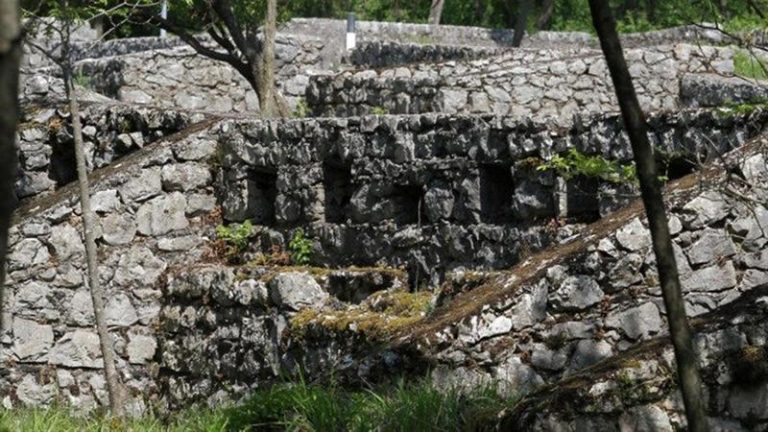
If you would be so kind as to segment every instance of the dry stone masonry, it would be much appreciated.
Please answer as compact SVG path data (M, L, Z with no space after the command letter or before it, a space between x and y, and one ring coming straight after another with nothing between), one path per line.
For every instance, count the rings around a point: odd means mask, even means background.
M115 343L120 376L130 390L130 412L170 410L196 403L217 405L292 376L354 384L380 382L395 376L430 374L436 386L467 388L487 383L521 402L500 417L502 429L544 431L613 430L670 431L685 427L651 244L635 186L540 169L545 162L572 149L626 165L632 157L600 52L590 34L533 34L520 49L509 48L510 31L359 22L361 45L345 53L341 20L292 20L282 27L277 46L279 87L300 118L262 120L253 115L259 104L245 82L225 66L195 56L176 39L145 38L100 42L84 28L77 46L82 115L99 248L100 276L107 291L107 318ZM765 314L768 295L766 130L768 111L757 105L735 106L765 97L765 84L732 77L734 48L722 45L722 38L694 27L624 36L631 72L648 115L648 134L669 180L670 225L689 314L693 316L714 430L764 430L768 388ZM29 52L21 91L25 114L18 136L17 207L7 263L9 295L0 315L7 333L0 335L0 402L6 408L63 403L87 412L107 403L101 356L86 279L81 214L75 189L71 130L56 70ZM235 251L215 233L217 227L246 221L255 225L246 248ZM285 252L299 229L310 243L310 266L289 266Z

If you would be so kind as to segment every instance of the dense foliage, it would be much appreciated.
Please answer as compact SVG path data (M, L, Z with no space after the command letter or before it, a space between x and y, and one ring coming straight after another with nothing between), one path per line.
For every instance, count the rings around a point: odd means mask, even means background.
M722 23L730 29L766 27L768 22L764 17L768 12L768 0L610 0L618 20L619 31L632 32L684 25L696 22ZM431 0L278 0L279 21L286 21L294 17L311 17L344 18L350 12L355 12L360 20L395 21L422 23L427 21ZM441 23L450 25L477 26L493 28L513 28L521 0L445 0ZM533 2L534 8L528 19L528 30L593 31L587 0L527 0ZM193 30L200 21L199 13L205 13L207 0L168 0L172 20ZM264 15L266 0L233 0L232 4L238 16L246 22L262 22ZM114 35L129 36L152 35L158 31L150 26L134 23L123 27ZM90 7L103 8L118 5L122 0L99 0L95 2L82 2ZM159 13L158 0L139 1L147 7ZM22 4L28 9L48 1L34 0L23 0ZM549 1L553 3L550 14L544 19ZM107 29L111 23L105 22Z

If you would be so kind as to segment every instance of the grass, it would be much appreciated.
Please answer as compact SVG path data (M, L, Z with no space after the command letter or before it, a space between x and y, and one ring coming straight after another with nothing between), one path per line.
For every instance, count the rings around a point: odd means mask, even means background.
M134 420L121 421L99 417L76 417L64 409L0 411L0 432L22 431L29 432L182 432L287 431L305 432L362 431L397 432L404 431L467 431L483 430L500 410L509 405L491 388L477 389L468 394L461 394L457 391L439 392L425 380L409 384L401 383L392 387L352 391L335 386L317 386L302 382L275 386L258 392L241 405L217 410L191 409L178 413L169 422L150 417Z
M765 60L759 59L748 52L742 50L735 52L733 60L735 74L745 78L764 80L768 79L768 65Z
M4 410L0 411L0 432L150 432L227 432L232 430L229 426L229 420L223 411L201 410L191 410L180 415L170 421L163 421L153 416L137 419L124 420L108 418L101 416L79 416L63 408L50 408L48 409L34 409Z

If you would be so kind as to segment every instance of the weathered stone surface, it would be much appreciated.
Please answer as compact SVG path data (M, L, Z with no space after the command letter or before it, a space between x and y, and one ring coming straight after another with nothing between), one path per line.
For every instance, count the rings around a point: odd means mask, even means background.
M53 227L51 231L50 242L53 248L55 254L58 259L64 261L68 260L75 255L83 253L85 249L79 231L69 224L61 224Z
M563 369L569 360L569 352L565 349L551 350L544 344L535 344L531 356L531 363L534 367L548 370L557 371Z
M539 286L533 290L530 294L525 294L521 296L519 301L510 311L511 325L514 330L520 330L526 327L531 326L545 318L546 313L547 297L547 290L545 286Z
M67 333L57 341L49 353L48 360L49 364L76 368L80 367L85 368L94 368L99 369L103 367L103 362L101 355L99 341L97 334L89 331L81 330L75 330L75 331Z
M616 238L619 244L624 248L631 251L640 251L645 249L650 246L651 242L650 233L643 225L639 218L635 218L627 225L618 230L616 234Z
M151 360L154 356L157 348L157 341L152 337L143 335L133 334L129 336L129 341L126 348L127 355L130 363L135 364L144 364Z
M50 255L44 244L39 240L32 238L22 239L18 244L11 247L8 257L8 266L10 270L20 269L42 264L46 263L50 260Z
M217 143L211 140L205 139L196 139L187 142L183 142L173 146L173 151L177 158L182 161L199 161L207 159L213 156L216 151Z
M670 422L669 417L665 411L658 407L653 405L635 407L623 413L619 419L619 428L621 432L673 432L674 430Z
M696 291L721 291L730 288L735 287L737 283L736 276L736 271L731 260L721 265L717 264L692 272L688 277L681 280L682 287L685 292Z
M91 198L91 205L92 211L100 213L109 213L118 209L121 205L117 190L113 189L95 192Z
M557 310L576 310L585 309L600 302L604 294L595 280L588 276L581 275L567 277L550 298L550 302L553 308Z
M301 272L280 273L270 281L268 286L271 300L279 307L287 308L293 310L299 310L305 307L316 307L322 305L329 296L309 274Z
M610 344L605 341L598 341L586 339L578 342L570 360L569 369L571 371L577 371L609 357L613 354L613 350Z
M75 325L84 326L93 325L95 321L94 322L93 302L90 293L87 289L81 289L74 293L68 307L68 322Z
M205 165L194 163L183 163L185 164L164 165L162 169L162 184L164 189L168 191L182 191L193 190L210 184L211 180L211 174L209 168Z
M478 330L477 337L478 339L482 339L495 336L504 334L509 332L512 328L512 320L505 316L498 316L489 323Z
M132 304L130 298L124 294L120 293L107 299L105 307L105 315L107 324L111 326L128 327L138 322L138 316L136 310Z
M52 327L48 325L39 324L33 321L20 318L15 318L13 322L13 331L14 339L13 354L20 360L37 360L43 355L45 355L53 344L54 337Z
M499 365L494 374L495 379L499 380L499 384L502 385L502 392L505 388L507 394L523 395L544 383L543 379L529 366L521 361L519 357L515 356L511 356Z
M142 246L135 246L128 250L121 253L113 280L115 284L122 286L151 287L155 285L160 275L165 271L167 264L162 260L154 255L149 248Z
M710 263L716 260L729 257L736 253L735 247L730 237L723 230L706 230L696 242L692 244L688 252L688 258L691 264L696 265Z
M622 330L625 335L634 340L643 339L656 334L662 330L664 323L657 307L651 301L638 306L625 310L614 312L608 315L605 322L608 327Z
M16 389L16 395L21 403L28 407L36 407L49 405L53 401L56 394L56 389L54 385L50 384L40 384L33 375L26 375L19 384Z
M134 202L141 202L158 195L162 192L161 173L159 168L143 169L140 176L125 183L119 190L123 201L127 203Z
M186 200L183 194L176 192L156 198L142 205L137 212L137 220L138 230L142 235L155 236L166 234L170 232L187 228L189 223L185 215L186 205Z
M696 229L720 221L726 217L730 208L723 196L714 191L706 191L683 206L683 222L687 227Z
M101 219L102 235L104 242L110 245L122 245L129 244L134 238L137 231L137 227L134 218L127 214L113 213Z

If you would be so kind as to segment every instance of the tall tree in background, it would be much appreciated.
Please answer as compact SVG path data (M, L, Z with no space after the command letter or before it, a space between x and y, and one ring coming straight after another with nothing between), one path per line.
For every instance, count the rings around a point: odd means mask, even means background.
M14 189L17 157L16 158L15 132L19 116L18 97L17 99L19 70L21 55L21 39L20 12L18 0L0 0L0 336L5 332L3 316L5 284L5 260L8 244L8 232L16 200Z
M616 92L626 130L631 142L644 204L649 224L661 287L677 364L677 371L684 402L689 432L702 432L708 429L701 391L701 383L689 325L687 319L664 203L653 151L648 139L646 119L639 104L621 47L614 19L609 8L608 0L589 0L592 17Z
M521 44L526 31L528 17L530 14L533 7L533 0L518 0L517 14L515 19L513 40L511 45L518 48Z
M429 24L435 25L439 25L441 20L444 3L445 0L432 0L430 8L430 11L428 20Z
M262 10L255 2L246 0L181 0L168 3L173 12L167 20L158 16L147 8L139 18L178 36L198 53L211 59L226 62L245 78L257 94L262 115L269 117L289 116L289 108L276 89L274 79L274 70L275 66L274 49L277 15L277 0L267 0L266 11ZM217 47L205 42L193 35L189 26L190 22L194 26L205 30ZM259 37L258 18L265 12L265 19L263 37ZM181 25L174 17L183 17L187 23ZM155 2L149 0L146 5L151 5Z
M96 325L104 366L103 370L106 382L111 411L114 416L121 416L124 404L124 392L116 368L114 347L106 322L104 301L105 293L99 279L97 256L97 249L94 233L96 224L90 203L90 192L80 117L78 97L74 84L74 61L72 53L72 35L76 23L83 20L82 14L94 10L89 7L82 9L70 4L68 0L58 0L49 2L50 13L57 21L39 19L33 11L27 11L29 18L26 25L28 33L54 37L59 41L50 48L41 46L28 37L26 43L43 54L58 66L61 70L68 101L72 126L78 178L79 192L86 257L88 280L93 306Z
M555 4L555 0L542 0L541 5L540 12L536 22L536 28L540 30L548 30L551 26L552 18L554 14Z

